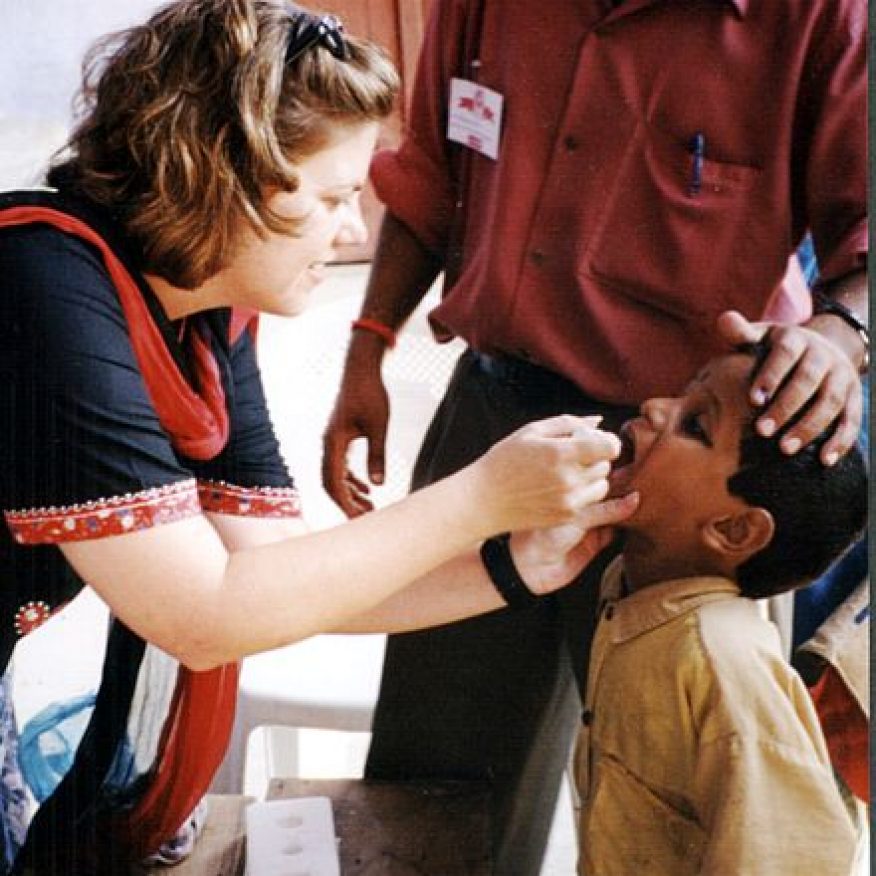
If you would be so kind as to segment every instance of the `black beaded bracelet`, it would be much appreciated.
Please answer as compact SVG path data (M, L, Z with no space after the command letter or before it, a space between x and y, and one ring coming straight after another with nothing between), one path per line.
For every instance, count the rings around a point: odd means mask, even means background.
M526 584L515 565L510 550L510 533L504 533L484 541L479 551L485 568L492 582L509 607L516 609L529 607L540 598L532 592Z
M861 371L865 371L869 364L870 340L869 329L865 322L850 309L834 299L828 297L822 293L817 291L814 296L813 303L813 313L818 314L830 314L838 317L857 332L863 344L865 353L861 367Z

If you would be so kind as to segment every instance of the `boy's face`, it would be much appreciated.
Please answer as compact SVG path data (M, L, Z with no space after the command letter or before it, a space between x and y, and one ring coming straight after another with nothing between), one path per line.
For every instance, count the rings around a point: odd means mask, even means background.
M680 398L650 399L642 405L640 416L626 423L621 432L624 449L611 475L612 495L621 495L636 489L640 495L640 504L635 514L622 525L630 534L637 533L663 550L678 551L680 556L687 556L700 542L700 531L705 523L737 514L746 508L744 501L728 493L727 479L737 471L741 437L749 427L753 414L747 397L753 360L749 355L733 354L713 360L705 367Z

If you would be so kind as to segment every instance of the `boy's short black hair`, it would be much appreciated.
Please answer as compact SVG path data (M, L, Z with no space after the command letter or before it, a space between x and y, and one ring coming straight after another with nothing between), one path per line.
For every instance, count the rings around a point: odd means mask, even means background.
M779 438L804 414L805 409L775 436L766 439L750 429L742 435L738 471L728 479L728 490L752 506L767 509L774 519L775 532L769 544L737 568L737 582L743 595L752 598L772 596L809 583L821 575L862 533L867 521L868 477L866 465L859 448L855 446L832 466L824 466L818 455L833 430L828 429L809 445L791 456L779 448ZM737 348L755 357L754 375L769 351L768 341Z

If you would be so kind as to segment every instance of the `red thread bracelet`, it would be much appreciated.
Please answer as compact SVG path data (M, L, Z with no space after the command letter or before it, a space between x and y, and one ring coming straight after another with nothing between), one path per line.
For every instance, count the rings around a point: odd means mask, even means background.
M369 318L362 318L352 321L352 328L364 330L375 334L382 338L390 349L396 345L396 333L388 326L377 320Z

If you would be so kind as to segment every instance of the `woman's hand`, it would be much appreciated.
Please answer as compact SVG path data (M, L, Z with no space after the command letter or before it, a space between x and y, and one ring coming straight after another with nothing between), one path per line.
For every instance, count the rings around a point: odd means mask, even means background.
M528 424L492 447L485 455L458 474L466 483L466 503L476 518L476 525L485 537L501 532L540 528L575 522L587 507L601 501L607 494L610 463L619 453L620 445L617 436L596 428L600 418L564 415Z
M766 437L776 434L809 403L809 409L782 437L780 446L785 453L792 454L808 444L833 424L833 433L820 452L822 462L830 466L853 445L859 431L862 414L862 394L860 377L851 359L836 341L812 327L763 322L750 322L739 312L727 311L719 317L718 328L724 338L733 345L756 342L770 333L771 351L752 381L751 402L763 410L756 422L757 432ZM840 326L840 330L849 333L848 327Z
M639 503L639 494L634 492L622 497L593 504L584 510L575 522L548 528L516 533L511 538L511 552L517 569L530 590L538 595L544 595L562 587L574 580L593 558L611 543L616 533L615 526L633 515Z

